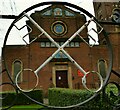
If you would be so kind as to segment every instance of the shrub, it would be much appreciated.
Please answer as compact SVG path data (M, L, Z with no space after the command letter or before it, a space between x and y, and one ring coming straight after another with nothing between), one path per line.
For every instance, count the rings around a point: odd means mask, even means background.
M49 104L55 106L67 106L77 104L81 102L90 97L93 93L88 91L82 90L81 91L79 90L66 89L62 88L50 88L49 91Z
M2 102L2 106L7 106L8 104L8 106L12 104L13 104L13 102L17 100L15 100L16 98L16 94L13 92L8 92L10 93L4 92L6 93L0 93L3 98L4 96L4 99L0 102Z
M2 96L6 96L6 98L2 100L2 106L8 106L12 104L14 100L15 100L14 106L15 105L25 105L32 104L36 103L34 102L28 98L23 94L21 93L23 92L18 93L18 94L17 96L15 92L5 92L0 94L2 94ZM24 93L26 94L30 97L37 101L41 102L42 104L43 102L43 91L41 90L35 90L30 92ZM17 98L15 101L16 96Z
M58 88L50 88L49 91L49 104L52 106L67 106L77 104L84 101L89 98L95 93L84 90L74 90L70 89ZM113 106L109 103L113 103L114 100L115 102L116 98L117 97L109 97L101 93L98 95L92 100L81 106L80 106L77 108L71 109L74 110L108 110L106 109L110 110L113 110ZM112 98L112 102L111 101Z

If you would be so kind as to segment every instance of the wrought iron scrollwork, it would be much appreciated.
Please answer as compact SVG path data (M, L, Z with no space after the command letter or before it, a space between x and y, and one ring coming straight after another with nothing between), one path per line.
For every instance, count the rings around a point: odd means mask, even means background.
M2 51L3 55L2 56L4 60L4 66L6 70L7 75L11 82L9 83L2 83L1 86L7 84L12 85L16 92L16 96L15 101L17 98L18 91L22 93L23 95L31 100L36 103L45 107L50 108L62 109L67 108L72 108L80 106L87 103L88 102L95 98L102 90L107 84L111 74L112 65L113 61L112 56L113 58L112 49L112 48L108 37L106 32L105 31L98 22L96 18L87 11L80 7L70 3L64 2L43 2L30 7L22 12L12 23L7 32L5 37L3 50ZM38 78L38 73L47 63L51 61L58 52L62 51L73 64L81 71L84 75L82 79L82 82L84 86L87 90L89 90L86 85L86 78L87 74L92 73L97 74L100 81L100 87L96 90L94 91L94 95L90 97L84 101L79 103L75 105L67 106L63 107L55 106L46 105L42 103L37 101L26 94L26 92L28 92L32 90L37 86L39 81ZM10 72L8 68L7 62L5 56L5 49L7 41L9 35L11 30L14 26L19 30L23 29L25 26L29 28L31 30L24 36L23 37L23 41L25 41L26 45L26 46L30 45L39 37L44 34L57 48L57 50L42 64L36 69L34 69L28 68L30 69L25 68L17 74L15 82L13 80L10 75ZM98 34L103 33L105 39L107 43L107 47L109 56L109 63L107 73L107 75L103 82L103 80L102 76L96 71L89 71L87 72L66 52L64 48L67 47L65 46L77 36L75 35L79 35L80 37L83 41L85 43L90 47L92 48L93 46L89 45L83 38L83 37L78 34L92 22L90 21L93 21L101 28L99 32L96 31L92 29L92 30ZM90 20L89 20L73 34L61 47L47 32L36 23L34 19L30 17L27 13L32 10L39 7L46 5L52 5L54 4L59 4L68 6L78 10L82 12L90 18ZM21 88L18 84L18 78L22 71L24 74L24 71L31 71L36 77L36 83L34 88L30 90L25 90ZM17 21L18 22L22 18L25 17L34 25L34 26L38 28L38 30L43 34L41 34L38 36L28 44L24 39L32 30L30 26L26 25L24 26L20 29L15 25ZM4 108L6 109L11 108L13 104L11 104L8 108ZM91 38L94 40L92 36ZM5 99L7 97L6 95ZM3 72L2 74L4 74ZM14 101L12 102L14 103Z
M115 110L116 110L120 109L120 85L115 81L111 81L113 82L108 82L106 86L105 85L105 89L103 89L103 96L105 96L105 99L109 105L110 104L114 109ZM111 71L113 75L114 73L120 80L120 74L117 72L113 70ZM112 86L110 89L109 85ZM117 89L115 91L112 89ZM110 98L112 97L115 99ZM108 90L106 89L109 88Z

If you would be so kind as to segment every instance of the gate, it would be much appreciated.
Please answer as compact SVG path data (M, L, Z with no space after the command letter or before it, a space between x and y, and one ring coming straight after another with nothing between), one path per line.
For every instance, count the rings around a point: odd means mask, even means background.
M3 50L2 51L2 57L4 61L3 64L4 69L1 73L3 74L1 75L7 74L7 78L10 80L7 82L3 82L0 86L4 88L4 86L8 85L12 87L16 93L16 96L14 100L8 107L2 108L3 109L8 109L12 107L17 99L17 97L18 93L22 93L23 95L31 100L37 104L44 106L45 108L60 109L68 109L77 107L87 103L96 97L102 92L100 91L104 91L104 95L106 90L105 88L108 84L109 79L111 74L111 71L119 76L120 78L119 74L112 70L113 57L112 48L108 37L106 32L103 28L98 22L96 18L88 12L82 8L72 4L65 2L43 2L30 7L22 12L22 13L18 15L12 23L7 32L5 37ZM88 91L92 91L95 94L89 97L85 100L75 105L67 106L63 107L46 105L46 104L39 102L33 98L26 94L29 92L34 91L34 89L38 86L40 81L39 78L39 72L47 66L47 64L51 62L51 60L60 52L62 52L67 58L71 63L73 65L79 70L80 70L83 75L81 79L82 84L84 88ZM60 44L54 39L53 39L49 33L44 30L36 21L33 17L29 15L31 11L36 11L36 9L41 7L43 6L47 6L50 5L63 5L74 9L78 11L78 13L82 13L90 19L86 20L84 24L77 29L77 31L72 34L64 43ZM22 66L22 69L18 72L16 76L15 81L12 79L10 68L8 62L9 64L9 57L6 57L7 49L7 41L12 32L13 27L14 28L19 32L23 31L21 30L25 28L29 29L27 35L26 33L22 36L22 40L24 43L24 47L27 48L34 45L33 44L34 42L44 35L56 48L56 49L47 59L43 61L43 63L36 66L35 67L33 63L32 69L26 62L26 65ZM105 48L107 60L108 67L106 71L106 77L105 75L103 80L102 76L103 77L96 69L97 68L92 67L92 62L91 65L91 70L85 71L87 70L82 67L82 62L80 65L77 60L70 55L66 50L66 48L70 42L74 40L77 35L86 46L88 48L92 51L91 52L90 56L94 54L93 49L96 44L96 40L93 36L88 33L92 31L94 34L101 35L102 37L98 39L103 40L106 42ZM21 86L19 81L21 75L27 75L28 73L28 77L34 77L35 82L32 87L34 88L28 88ZM21 27L16 23L23 21L22 20L26 21L27 20L35 27L40 34L30 41L28 42L26 38L33 30L30 25L27 24ZM95 23L98 28L96 31L94 28L89 29L87 35L93 42L91 45L87 40L83 39L85 38L81 34L82 31L88 27L91 23ZM95 89L90 89L88 85L87 85L89 77L94 74L96 78L97 76L97 83L99 86ZM62 22L59 22L59 25L53 24L57 26L53 28L55 32L55 29L57 29L56 33L59 34L63 35L64 31L66 31L65 29L65 25L63 26ZM40 58L40 57L32 59L31 55L30 57L27 56L25 57L24 53L20 54L20 58L24 57L29 59L28 61L32 60L36 60L36 63ZM60 81L63 76L57 75L56 76L56 77ZM60 73L63 71L56 71L57 73L66 75L66 70L65 73ZM0 100L5 100L7 96L5 97L1 96ZM30 50L26 53L32 52L36 52L36 50ZM118 84L114 83L118 88L119 89L120 88ZM117 108L120 104L116 104L115 107ZM23 45L18 48L23 48ZM95 81L94 77L92 81ZM31 80L25 80L27 82ZM92 61L93 60L88 58L88 59ZM44 43L42 46L44 47ZM60 12L56 13L59 14ZM80 54L80 52L77 53ZM96 59L98 59L97 56ZM66 76L64 76L64 77L68 77ZM65 86L68 87L68 85ZM47 14L49 13L44 13ZM57 85L60 86L62 85Z

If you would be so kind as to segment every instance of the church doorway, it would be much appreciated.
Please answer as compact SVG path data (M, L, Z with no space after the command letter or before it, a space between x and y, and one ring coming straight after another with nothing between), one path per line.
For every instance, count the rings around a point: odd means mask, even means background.
M56 87L64 88L68 88L68 72L69 71L65 70L60 71L62 70L57 70L56 73Z
M64 88L72 88L72 74L70 62L55 62L51 64L52 66L52 82L55 87Z

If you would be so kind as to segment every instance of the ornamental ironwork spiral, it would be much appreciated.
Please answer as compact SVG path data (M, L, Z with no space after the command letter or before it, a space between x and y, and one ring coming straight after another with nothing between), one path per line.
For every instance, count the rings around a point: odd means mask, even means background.
M13 106L15 101L20 99L17 99L18 92L22 93L23 95L31 100L37 104L41 105L47 108L54 108L59 109L72 108L80 106L84 104L86 104L93 99L98 96L98 95L108 83L109 78L110 78L113 60L112 56L113 58L112 48L107 34L103 27L99 24L96 18L87 11L84 9L80 7L70 3L66 2L44 2L37 4L30 7L25 10L20 14L17 17L12 23L9 28L7 32L5 37L4 44L2 51L2 59L3 57L5 71L4 71L0 74L7 74L9 81L10 82L7 82L0 84L0 86L11 85L15 92L16 92L16 96L9 106L9 107L4 108L2 109L7 109ZM74 65L83 73L82 82L83 86L89 91L90 91L92 90L88 88L86 84L87 83L87 79L89 76L89 74L96 74L99 80L99 86L97 89L97 90L92 91L94 94L83 101L78 103L78 104L62 107L57 106L53 106L47 105L37 101L33 98L27 95L26 92L29 92L34 90L37 86L39 82L39 77L38 73L41 69L45 67L45 65L49 63L54 57L58 52L60 52L64 53L71 62ZM22 37L22 39L25 44L24 46L27 48L28 47L33 44L36 40L44 34L47 38L48 39L54 44L57 49L52 55L40 65L36 68L24 68L19 72L18 73L15 79L15 81L12 79L11 72L9 69L8 64L8 60L6 57L5 52L6 54L7 41L11 32L13 28L15 28L19 31L24 28L25 27L27 27L29 31L29 32ZM29 14L31 11L43 6L47 6L48 5L63 5L69 7L70 7L76 10L80 13L80 12L84 14L85 16L89 17L89 20L85 22L85 24L78 29L72 36L61 45L60 45L43 29ZM79 34L92 22L94 22L97 26L99 30L96 30L92 28L91 29L90 31L92 31L97 34L100 35L101 33L106 44L105 46L106 46L108 61L108 67L106 73L106 77L103 79L101 74L98 71L94 70L90 70L87 72L83 69L81 65L77 63L77 61L73 59L71 55L66 52L65 48L69 42L73 40L76 36L80 36L79 37L91 50L95 45L96 41L90 34L86 34L94 41L94 44L90 44ZM22 72L23 74L28 71L36 77L36 83L32 89L25 90L20 87L19 84L19 77ZM18 28L17 23L18 22L24 18L30 21L41 33L40 35L34 38L31 42L27 42L25 39L25 37L31 33L33 31L29 25L26 25L20 28ZM6 95L5 97L1 97L1 100L5 100L7 97ZM60 31L58 31L60 35L60 32L64 34ZM33 49L32 51L34 51ZM79 52L78 53L79 55Z

